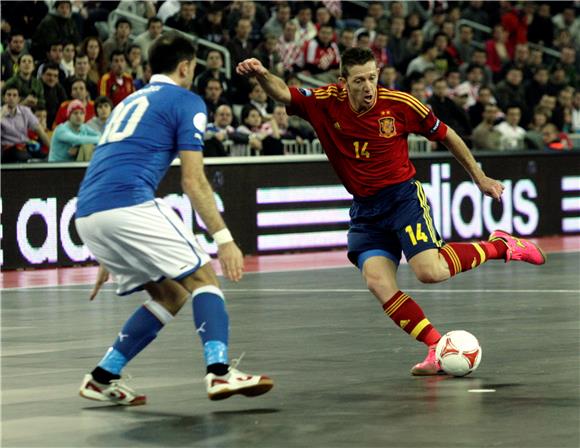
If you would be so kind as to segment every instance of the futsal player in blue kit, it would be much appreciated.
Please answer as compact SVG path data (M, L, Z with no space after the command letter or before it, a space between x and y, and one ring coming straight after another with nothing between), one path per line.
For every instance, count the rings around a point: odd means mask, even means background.
M145 289L151 298L128 319L112 345L93 371L85 376L79 394L86 399L111 402L122 405L140 405L146 403L146 397L130 388L120 379L124 366L154 340L161 329L168 324L191 297L196 330L201 338L207 370L205 381L209 398L215 401L236 394L254 396L264 394L274 386L268 376L243 373L229 364L228 353L229 322L224 299L216 274L209 263L210 257L202 250L192 232L169 206L154 196L158 185L176 156L181 158L181 182L183 190L202 219L218 245L218 256L225 276L234 281L240 280L243 273L243 256L217 209L212 189L204 173L203 160L203 134L208 120L203 99L189 91L195 68L195 48L187 39L173 35L160 37L150 50L149 61L154 74L149 85L123 100L114 110L108 121L80 188L77 201L76 224L79 235L100 263L98 277L90 299L94 298L111 273L117 282L117 294L124 296Z

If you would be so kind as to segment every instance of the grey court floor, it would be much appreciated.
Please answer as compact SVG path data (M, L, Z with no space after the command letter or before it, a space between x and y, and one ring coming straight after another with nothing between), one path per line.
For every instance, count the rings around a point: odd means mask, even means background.
M156 341L127 367L134 387L148 394L149 403L142 407L124 408L83 400L76 393L83 374L94 367L128 315L145 297L140 295L119 299L108 289L93 304L87 301L89 286L3 291L2 301L2 447L426 447L576 447L580 446L579 279L579 254L553 254L544 267L494 262L440 285L421 285L413 278L407 265L400 268L400 286L417 300L441 332L463 328L477 335L483 348L483 361L473 376L459 379L445 377L413 378L408 373L409 368L424 357L425 349L384 317L381 309L365 290L358 273L350 268L247 275L240 284L225 284L231 321L231 351L234 355L246 352L240 369L270 374L277 384L269 394L255 398L235 397L216 403L207 400L202 381L204 372L201 347L192 327L189 305L160 335Z

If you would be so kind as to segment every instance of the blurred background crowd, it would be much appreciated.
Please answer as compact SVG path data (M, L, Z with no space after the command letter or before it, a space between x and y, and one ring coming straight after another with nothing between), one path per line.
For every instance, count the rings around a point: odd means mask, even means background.
M198 1L44 1L1 2L2 163L41 161L88 161L114 105L149 82L152 73L147 63L148 48L162 34L173 30L190 37L198 46L198 66L192 89L204 99L208 110L205 156L254 156L322 152L311 126L296 117L288 117L284 107L274 104L255 80L235 76L236 63L253 56L292 86L315 87L337 81L341 50L354 46L371 48L380 68L380 84L387 88L407 91L433 110L436 115L459 133L474 150L505 151L523 150L562 151L580 147L580 59L577 55L580 45L580 2L441 1L381 2L334 0L308 2ZM410 140L411 151L429 151L442 149L419 137Z

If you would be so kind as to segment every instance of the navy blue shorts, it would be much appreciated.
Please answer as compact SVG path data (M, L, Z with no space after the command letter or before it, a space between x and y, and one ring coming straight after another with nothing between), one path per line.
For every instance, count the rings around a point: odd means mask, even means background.
M433 217L424 191L420 182L412 179L386 188L369 198L355 198L350 210L350 227L348 233L348 259L361 270L365 260L372 256L384 256L399 264L403 252L408 261L418 253L429 249L442 247L443 242L433 224Z

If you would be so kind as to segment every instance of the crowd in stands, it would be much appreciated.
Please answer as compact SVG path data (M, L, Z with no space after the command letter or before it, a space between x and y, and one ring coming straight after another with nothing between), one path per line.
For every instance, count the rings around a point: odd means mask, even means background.
M223 52L200 44L197 58L206 63L199 64L192 88L207 104L209 124L206 135L206 156L285 154L283 140L310 141L316 138L311 126L296 117L288 117L284 108L273 103L255 80L237 76L234 69L241 60L254 56L291 86L313 87L337 81L341 50L354 46L370 48L374 52L380 71L380 83L387 88L407 91L433 110L438 117L457 130L474 150L508 151L526 149L552 151L572 150L580 140L580 23L578 2L488 1L353 2L337 0L299 2L136 0L109 1L2 1L1 105L2 163L36 160L63 161L87 160L114 106L150 81L151 70L147 62L148 49L159 36L173 29L227 48L230 54L231 78L226 77ZM135 15L147 21L143 32L134 32L135 23L127 18ZM121 15L108 27L110 13L117 9L131 14Z

